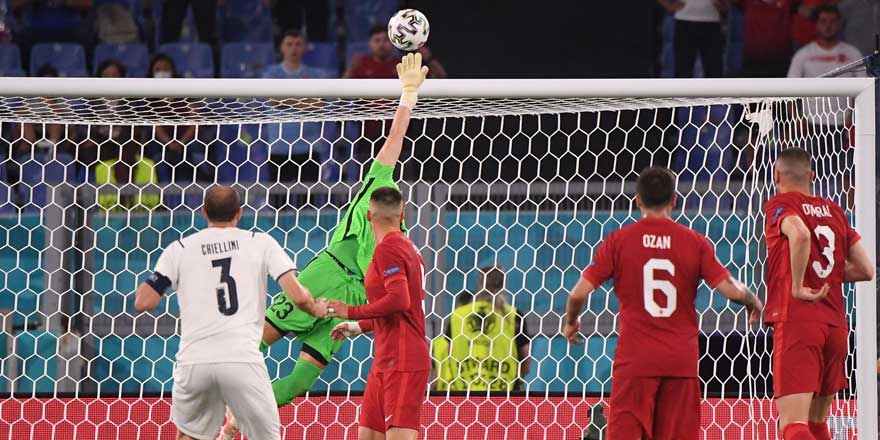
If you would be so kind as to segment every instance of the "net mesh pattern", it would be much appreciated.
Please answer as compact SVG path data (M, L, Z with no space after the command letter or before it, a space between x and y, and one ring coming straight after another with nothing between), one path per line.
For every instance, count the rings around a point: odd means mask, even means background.
M516 344L526 356L518 359L519 379L514 391L470 391L456 375L435 377L421 420L428 438L580 438L600 432L612 382L611 365L617 341L617 301L609 284L592 293L582 318L585 345L570 346L558 335L568 293L604 236L639 217L633 197L636 175L647 165L669 166L680 176L675 219L708 236L720 261L738 278L764 297L763 203L773 194L772 165L777 153L788 146L806 147L814 158L817 193L839 202L850 215L856 208L853 195L853 102L843 98L735 99L626 99L424 99L416 109L395 175L408 199L407 219L411 236L428 264L425 309L435 365L448 365L452 358L441 347L452 312L476 291L478 267L499 266L505 273L503 296L518 312ZM176 296L170 292L155 311L138 316L133 307L135 286L149 274L164 246L205 226L199 212L206 188L215 183L231 184L244 195L245 213L240 226L270 233L302 266L326 245L390 125L396 101L357 99L91 99L6 97L0 100L0 139L7 153L0 168L0 306L3 325L1 390L17 396L0 401L0 438L174 438L169 412L173 364L180 337ZM706 439L776 439L776 415L772 408L771 365L772 331L747 326L745 312L702 284L697 301L701 339L702 430ZM364 335L346 343L310 393L282 411L284 438L333 438L356 435L356 413L370 363L371 339ZM290 373L301 347L295 338L282 339L267 350L266 361L273 379ZM854 433L855 401L848 390L832 406L832 427L840 436ZM847 314L854 317L853 289L846 287ZM854 388L852 349L847 370Z

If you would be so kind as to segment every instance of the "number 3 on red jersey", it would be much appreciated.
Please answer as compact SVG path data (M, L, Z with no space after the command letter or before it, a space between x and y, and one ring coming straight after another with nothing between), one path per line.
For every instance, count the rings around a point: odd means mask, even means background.
M646 310L651 316L661 318L666 318L672 315L676 308L677 304L677 289L672 283L666 280L660 280L654 279L654 271L664 271L673 276L675 275L675 267L671 261L667 259L654 258L647 261L643 267L643 284L644 306ZM666 307L661 307L654 299L654 290L660 290L666 297Z
M823 268L819 261L812 262L812 267L819 278L827 278L831 273L834 267L835 235L833 230L829 226L823 225L819 225L814 229L814 233L821 243L821 239L824 238L828 241L828 245L822 249L822 255L827 259L828 265Z

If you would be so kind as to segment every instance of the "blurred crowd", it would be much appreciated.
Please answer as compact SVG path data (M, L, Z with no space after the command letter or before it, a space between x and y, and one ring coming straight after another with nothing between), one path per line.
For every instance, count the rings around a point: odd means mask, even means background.
M388 40L385 21L404 4L399 0L0 0L0 76L69 76L175 78L395 78L400 54ZM97 185L134 185L249 180L272 183L356 180L359 169L343 170L339 164L350 157L359 163L367 161L386 127L376 120L360 124L282 123L229 127L200 125L118 126L2 123L0 131L6 166L0 167L0 179L11 184L10 200L14 205L41 205L32 188L43 181L91 182ZM880 18L880 0L656 0L663 13L660 61L661 76L814 77L852 62L873 51ZM156 196L126 197L105 195L100 204L107 208L155 207L162 202ZM710 150L718 146L701 145L701 136L730 143L730 133L718 136L701 132L684 136L680 146ZM445 67L427 46L420 49L432 79L447 77ZM709 111L676 117L697 119L696 127L717 118ZM246 178L240 170L247 162L261 164ZM342 143L349 152L339 161L333 151ZM59 162L62 167L47 167L48 162ZM850 121L825 121L842 126ZM252 148L258 141L265 153ZM279 207L288 201L274 200Z

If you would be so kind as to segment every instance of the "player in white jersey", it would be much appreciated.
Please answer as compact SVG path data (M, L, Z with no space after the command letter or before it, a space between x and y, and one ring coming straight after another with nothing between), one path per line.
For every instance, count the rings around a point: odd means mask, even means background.
M202 212L208 222L208 228L174 242L165 249L157 262L154 273L137 288L135 309L140 312L152 309L160 303L162 295L170 288L176 289L180 309L181 338L175 366L172 400L172 419L178 429L178 439L214 439L218 434L227 406L239 417L242 431L252 440L280 440L280 422L267 370L259 348L267 300L267 276L272 276L298 307L315 316L324 317L327 311L326 302L314 300L309 292L296 280L294 263L278 243L267 234L237 229L241 211L239 195L231 187L216 186L207 191Z

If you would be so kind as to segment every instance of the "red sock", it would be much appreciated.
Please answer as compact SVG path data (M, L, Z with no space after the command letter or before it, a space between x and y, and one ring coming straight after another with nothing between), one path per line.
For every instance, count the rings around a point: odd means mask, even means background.
M801 422L795 422L787 425L786 426L783 431L783 440L817 440L811 433L807 423Z
M826 422L816 423L810 421L809 426L810 431L816 440L832 440L829 429Z

